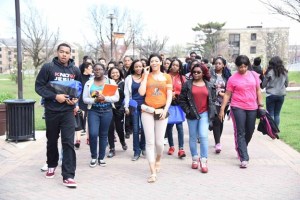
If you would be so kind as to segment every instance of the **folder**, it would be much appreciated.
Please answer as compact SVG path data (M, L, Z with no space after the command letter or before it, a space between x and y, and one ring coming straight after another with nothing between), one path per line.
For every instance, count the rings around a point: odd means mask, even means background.
M118 86L116 85L109 84L105 84L103 89L102 94L105 96L113 96L117 90L118 88Z

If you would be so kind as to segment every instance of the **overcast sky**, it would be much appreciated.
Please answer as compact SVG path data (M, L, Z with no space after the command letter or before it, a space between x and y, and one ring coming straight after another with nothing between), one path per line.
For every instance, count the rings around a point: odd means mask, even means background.
M84 33L87 29L86 24L88 17L88 9L93 5L107 4L108 5L117 5L121 7L125 7L141 15L145 27L144 32L158 35L160 37L169 36L169 44L185 44L186 42L194 40L193 36L194 32L190 29L199 23L203 24L211 21L216 22L226 22L225 28L245 28L248 26L254 26L261 25L264 27L290 27L290 44L300 44L300 23L294 22L285 17L277 15L271 15L264 5L257 0L210 0L206 1L202 0L183 0L185 1L164 0L83 0L20 0L21 13L24 12L25 2L29 1L46 17L50 27L55 31L58 26L60 29L60 39L71 42L82 42ZM15 10L14 0L0 0L0 37L15 37L15 25L13 20L15 19Z

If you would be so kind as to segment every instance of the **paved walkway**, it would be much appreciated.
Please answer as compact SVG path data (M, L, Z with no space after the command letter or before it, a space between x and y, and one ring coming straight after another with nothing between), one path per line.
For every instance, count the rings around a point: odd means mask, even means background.
M126 152L122 151L121 146L117 143L117 155L113 158L106 159L108 165L104 167L98 166L94 168L89 167L90 158L88 145L84 143L77 152L77 163L76 180L78 184L77 189L70 189L63 186L59 167L54 179L46 179L45 174L39 171L45 160L45 132L37 132L37 141L13 142L5 142L5 136L0 137L0 200L55 199L134 199L142 200L166 199L179 200L192 199L237 199L296 200L300 200L300 154L279 140L272 140L268 137L256 132L249 146L250 164L247 169L240 169L234 146L231 121L225 121L225 131L222 137L223 151L218 155L214 153L213 142L213 134L209 133L209 156L208 163L209 171L206 175L197 170L191 169L191 159L188 146L187 124L184 124L185 136L185 146L187 157L181 160L177 158L177 154L172 156L167 155L168 146L166 144L162 165L162 169L158 176L157 182L153 184L146 183L149 172L147 161L143 156L136 162L131 161L132 153L132 137L126 141L130 148ZM174 132L175 145L177 143L176 130ZM84 135L81 142L86 140Z

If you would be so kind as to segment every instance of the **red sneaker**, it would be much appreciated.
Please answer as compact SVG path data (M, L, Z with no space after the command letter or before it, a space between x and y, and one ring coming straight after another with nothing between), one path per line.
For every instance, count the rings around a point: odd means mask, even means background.
M185 151L182 149L181 148L178 152L178 157L181 158L186 157Z
M198 161L192 161L192 167L191 165L192 169L198 169L198 165L199 165Z
M65 180L63 180L63 185L65 185L67 187L72 188L76 188L77 187L77 183L73 180L75 179L69 178Z
M207 159L206 158L202 158L201 160L200 158L200 169L202 173L207 173L208 172L207 163Z
M55 174L55 169L57 168L48 168L48 171L46 173L46 178L50 179L54 178Z
M172 155L175 151L175 148L174 147L170 147L168 151L168 155Z

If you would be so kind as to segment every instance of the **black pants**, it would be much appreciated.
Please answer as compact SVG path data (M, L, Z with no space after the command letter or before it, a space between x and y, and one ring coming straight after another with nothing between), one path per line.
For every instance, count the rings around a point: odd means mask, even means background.
M122 108L121 110L113 109L113 117L111 121L108 133L108 137L109 147L110 149L114 149L115 148L114 139L114 135L115 129L117 133L120 141L122 145L125 143L124 128L124 111Z
M125 130L126 134L132 134L133 130L131 116L129 115L125 115Z
M86 131L86 125L87 119L88 113L87 115L88 110L84 110L83 123L83 130Z
M236 149L240 159L240 161L249 161L249 157L247 149L247 147L252 137L255 128L255 124L256 120L257 110L244 110L239 108L233 107L231 107L231 111L233 112L233 119L232 117L235 133L235 137Z
M215 143L216 144L220 143L220 140L223 130L224 121L220 121L219 117L217 116L219 115L216 115L213 122L213 132ZM220 107L222 106L215 106L217 111L218 114L220 111ZM226 106L224 110L224 113L228 112L227 111L229 106Z
M74 144L75 124L74 115L73 111L65 112L52 112L46 110L45 114L46 118L46 126L47 148L47 163L49 168L57 167L59 158L58 145L58 139L61 132L61 140L63 152L62 167L62 175L64 180L68 178L74 178L75 174L76 166L76 154L74 148Z

